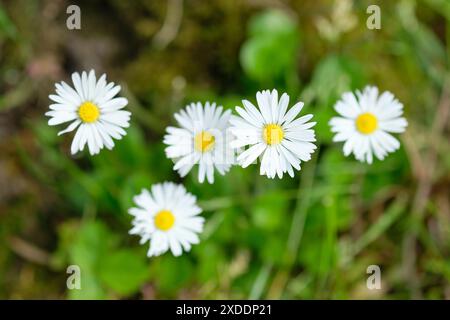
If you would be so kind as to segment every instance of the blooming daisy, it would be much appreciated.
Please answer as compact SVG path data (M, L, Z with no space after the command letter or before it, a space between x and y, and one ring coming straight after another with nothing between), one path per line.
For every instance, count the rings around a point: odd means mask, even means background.
M120 92L121 87L112 83L107 83L105 73L97 81L95 73L92 69L89 74L85 71L80 74L76 72L72 74L72 80L75 90L63 81L60 83L55 84L57 95L49 95L50 99L55 102L48 107L52 110L45 113L45 115L51 117L47 123L52 126L68 122L72 122L66 129L57 133L60 135L77 129L71 147L71 153L74 154L83 150L86 143L91 155L98 154L104 146L111 150L114 146L113 139L121 139L126 133L123 128L128 127L131 113L128 111L119 110L125 107L128 103L127 99L122 97L113 98Z
M196 204L196 197L186 191L184 186L175 184L170 182L163 182L165 183L153 185L150 192L144 188L140 194L134 197L134 201L137 206L129 209L128 213L134 216L132 223L133 227L129 233L139 235L141 238L140 243L143 244L150 240L150 246L147 254L148 257L161 255L170 249L174 256L180 256L183 250L187 252L190 250L192 244L199 244L199 239L198 234L203 231L204 218L200 216L201 210Z
M332 141L338 142L345 141L343 148L346 157L352 152L356 159L362 162L367 161L370 165L373 160L373 153L378 159L383 160L388 153L393 152L400 147L400 142L389 133L403 133L408 124L405 118L402 117L403 111L403 105L395 98L393 94L387 91L380 95L377 87L367 86L362 92L358 91L354 94L350 92L343 93L341 100L336 103L335 109L342 117L332 117L329 123L332 131L336 133Z
M180 127L169 127L166 129L167 133L164 138L164 142L167 146L165 150L167 157L175 161L174 169L183 177L192 169L195 164L199 164L198 177L199 182L203 183L206 178L209 183L214 183L214 167L222 176L226 173L232 165L234 153L226 142L226 130L228 126L231 110L223 111L222 105L217 107L215 103L206 102L204 108L201 103L197 102L189 105L184 109L174 115Z
M286 171L291 177L295 176L293 168L300 170L300 161L308 161L316 148L314 144L315 138L315 133L312 127L317 123L308 121L314 116L310 114L295 119L303 107L303 102L297 102L288 112L289 97L285 92L278 100L278 93L275 89L270 92L269 90L257 92L256 96L258 109L250 102L246 100L242 100L244 108L236 107L236 111L241 117L235 116L230 119L231 126L230 130L236 139L230 143L233 148L249 147L238 156L237 160L244 169L261 156L260 174L273 179L277 174L280 179Z

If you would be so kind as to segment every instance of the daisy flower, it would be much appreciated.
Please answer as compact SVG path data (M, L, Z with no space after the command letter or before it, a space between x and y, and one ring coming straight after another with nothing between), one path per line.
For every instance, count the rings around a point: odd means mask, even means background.
M128 127L131 113L127 111L120 110L128 104L127 98L118 97L114 98L119 92L121 87L112 83L107 83L105 73L97 81L95 73L92 69L89 74L85 71L80 74L76 72L72 74L73 88L63 81L60 83L55 84L57 94L48 95L50 99L56 103L49 105L50 110L44 114L50 117L48 124L52 126L68 122L72 123L64 130L57 133L60 135L77 129L71 145L71 153L74 154L83 150L86 143L91 155L98 154L104 146L109 149L114 148L114 142L112 138L120 140L126 133L123 128Z
M129 233L139 235L141 238L140 243L143 244L149 241L150 245L147 255L148 257L161 255L170 249L174 256L180 256L183 250L187 252L190 250L192 244L199 244L199 239L198 234L203 231L204 218L199 216L201 210L196 204L196 197L186 191L184 186L175 184L170 182L163 182L165 183L153 185L150 192L144 188L140 194L134 197L134 201L138 207L130 208L128 212L134 217L132 222L133 226Z
M386 91L380 95L377 87L368 86L361 92L357 90L356 95L351 92L344 93L334 108L342 117L333 117L330 121L331 131L336 133L332 141L338 142L345 141L343 148L346 157L352 152L356 159L362 162L367 161L370 165L373 160L373 153L379 160L383 160L386 155L397 150L400 146L400 142L389 133L403 133L408 124L405 118L402 117L403 111L403 105L396 99L392 93Z
M295 176L293 168L300 170L300 161L308 161L316 148L314 144L315 138L315 133L312 127L317 123L308 121L314 116L310 114L295 119L303 107L303 102L297 102L288 112L289 97L285 92L278 100L278 93L275 89L270 92L269 90L257 92L256 96L258 108L246 100L242 100L244 108L236 107L239 117L235 116L230 119L231 126L230 130L236 139L230 143L233 148L249 147L236 158L240 165L244 168L250 165L259 157L261 157L260 174L273 179L277 174L280 179L286 171L291 177Z
M167 157L175 161L174 168L183 177L197 164L199 165L198 176L199 183L203 183L206 178L209 183L214 183L214 168L223 176L229 170L233 162L234 151L226 143L227 129L231 113L230 109L224 112L222 106L216 107L216 104L207 102L204 107L200 102L189 104L185 109L174 115L180 127L168 127L163 141L167 146L165 150Z

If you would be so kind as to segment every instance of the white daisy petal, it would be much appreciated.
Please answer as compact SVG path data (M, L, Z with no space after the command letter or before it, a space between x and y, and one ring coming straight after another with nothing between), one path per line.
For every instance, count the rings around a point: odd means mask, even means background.
M76 72L72 74L73 89L65 81L55 85L57 95L50 95L49 98L56 103L50 104L49 111L44 114L50 118L48 122L49 125L58 125L66 122L73 121L66 129L59 132L58 136L77 129L71 147L72 154L83 150L85 144L87 143L91 155L98 154L103 147L110 149L114 148L114 143L112 139L120 139L127 133L122 128L128 128L131 114L129 111L121 110L128 104L128 100L120 97L114 98L120 90L120 86L114 86L114 83L107 83L104 73L97 82L95 72L96 71L92 70L88 73L84 71L80 74Z
M244 106L244 107L248 112L249 114L253 116L254 120L255 118L258 123L263 123L264 121L264 119L261 114L257 109L251 102L247 100L243 100L242 102ZM252 123L251 121L250 123Z
M214 183L214 165L211 163L207 163L206 172L207 181L211 184Z
M262 116L266 124L272 122L271 110L270 105L270 93L267 89L266 91L257 92L256 97L259 109Z
M243 160L242 161L242 167L244 168L248 166L254 162L262 153L266 148L266 145L261 142L252 146L246 150L241 154L238 156L237 161Z
M333 117L329 122L330 127L331 125L332 132L340 132L346 130L352 130L352 132L354 127L355 129L355 122L354 120L340 117Z
M121 128L121 127L111 123L107 122L99 121L103 126L108 134L115 139L119 140L126 134L125 130Z
M206 180L210 183L214 183L214 167L222 176L226 173L234 162L234 152L231 148L226 135L231 114L230 110L222 112L223 107L212 103L206 102L204 106L199 103L192 103L184 109L179 111L174 116L181 128L171 127L166 128L167 134L164 136L163 143L167 145L165 150L166 156L175 162L174 168L183 178L197 163L199 166L197 178L201 184ZM241 109L243 114L249 119L253 119L246 110Z
M198 179L199 182L202 183L204 182L206 174L206 164L204 160L202 158L199 162Z
M97 129L101 137L104 144L107 148L107 149L112 150L113 146L114 148L114 143L110 135L109 135L101 122L100 121L97 125Z
M399 148L400 148L400 142L395 138L391 135L385 132L380 130L378 134L380 140L391 153Z
M171 235L169 235L169 243L171 251L174 256L180 256L182 253L182 248L180 243L178 239L177 240L173 234Z
M95 96L96 78L94 70L92 70L89 72L87 85L88 91L88 95L87 93L88 99L88 100L93 101L93 100Z
M63 97L59 95L49 95L49 99L50 99L55 102L60 104L69 106L73 108L74 106L74 105L70 100L70 98L63 96L65 97Z
M57 125L70 121L77 119L77 114L74 112L53 112L51 111L46 113L47 116L51 116L53 118L49 119L48 124L51 126Z
M88 102L90 99L88 87L88 77L86 71L83 71L81 75L81 83L82 87L83 95Z
M288 124L283 125L283 129L287 130L291 128L293 128L293 129L301 127L303 129L308 129L314 126L315 126L316 122L312 122L306 123L313 118L313 115L312 114L308 114L308 115L303 116L293 121Z
M164 183L151 186L151 192L145 189L133 199L137 207L133 207L128 210L129 214L133 216L132 224L133 226L129 233L137 235L141 237L140 243L143 244L149 241L150 243L149 249L147 254L149 257L161 255L170 250L174 256L178 256L182 255L183 251L189 251L191 246L199 243L199 239L198 234L203 231L204 219L200 216L201 210L196 204L196 200L194 196L186 191L185 187L169 182Z
M355 137L350 137L344 144L343 151L345 156L349 156L353 149L353 147L359 139L359 136L353 136Z
M99 147L97 143L96 138L94 135L93 128L88 124L86 127L87 135L88 133L87 142L89 151L91 155L93 155L97 154L97 151Z
M304 103L302 102L298 102L286 113L281 122L287 125L297 116L303 107Z
M102 112L111 112L119 110L123 108L128 104L128 100L125 98L114 98L98 106L101 108Z
M102 74L102 75L98 80L96 84L96 86L94 90L95 93L93 98L92 98L94 103L98 104L98 98L103 96L103 92L107 84L106 79L106 74Z
M387 152L382 146L378 140L377 135L375 134L371 136L370 139L371 146L373 150L375 155L379 160L383 160L387 153Z
M161 232L155 232L152 237L151 240L149 249L147 254L148 256L149 257L161 255L161 254L166 252L169 248L169 244L168 240L167 235Z
M98 127L94 125L91 124L90 126L97 146L98 146L97 151L98 154L100 150L101 149L102 149L104 144L103 141L103 140L98 131Z
M278 118L276 119L276 123L277 122L281 121L285 115L287 109L289 104L289 96L285 93L284 92L280 99L279 104Z
M284 146L280 146L279 150L280 150L281 153L283 153L284 157L289 163L289 164L297 170L300 170L300 159L296 158L294 154L286 148Z
M81 122L80 120L77 120L75 121L69 125L66 129L59 132L58 131L58 136L66 133L69 132L73 131Z
M78 72L76 72L72 74L72 81L76 91L78 94L82 102L87 100L87 97L84 96L83 87L80 75Z
M391 92L383 92L380 96L377 87L367 87L361 92L356 92L356 95L349 92L343 94L341 100L336 103L335 108L338 113L344 117L335 117L330 120L331 131L335 133L333 141L338 142L344 142L343 151L345 156L349 156L352 152L357 160L371 164L373 160L373 155L380 160L383 160L387 154L396 151L400 146L399 141L388 133L400 133L404 132L408 124L406 119L402 117L403 113L403 105L397 101Z
M77 134L81 129L81 134L80 136L78 149L79 151L83 151L85 146L87 143L88 139L90 136L88 132L88 125L83 123L77 131Z
M258 119L255 118L246 112L243 108L239 107L236 107L236 111L243 119L249 123L253 123L258 122Z
M74 106L81 104L81 100L79 96L75 90L70 87L69 87L64 81L59 84L55 84L56 90L59 96L64 96L66 100L67 100Z
M288 111L289 97L286 93L282 94L280 100L277 90L265 91L256 93L258 109L246 100L242 100L246 112L238 106L236 110L240 117L234 116L230 118L230 131L235 139L229 144L233 148L239 148L249 146L237 158L239 164L244 168L255 162L259 158L261 159L260 174L265 175L269 178L281 178L285 172L294 177L294 169L300 170L300 162L309 160L316 147L311 142L315 142L315 134L312 128L316 122L309 122L313 115L307 115L296 119L303 106L303 102L298 102Z
M129 122L131 114L129 111L117 110L119 111L114 112L106 113L102 115L102 120L116 125L125 128L129 126Z
M278 94L277 90L274 89L271 94L270 102L271 108L271 122L278 122L278 100Z
M408 124L405 118L396 118L396 119L381 121L379 127L383 130L387 132L397 133L401 133L404 132Z
M338 101L338 102L335 106L335 110L341 115L345 117L353 119L354 118L360 113L362 112L361 108L356 97L353 93L349 92L342 94L342 101Z
M72 154L76 154L80 150L80 142L83 135L84 137L84 124L81 124L76 133L75 134L74 138L71 145L71 152Z
M73 105L70 105L57 103L55 104L51 104L49 105L49 109L55 111L56 111L75 112L77 109L77 107ZM47 113L46 114L47 116Z
M107 91L102 97L97 97L98 104L101 105L111 100L120 92L121 88L121 86L117 85L119 86L116 86Z

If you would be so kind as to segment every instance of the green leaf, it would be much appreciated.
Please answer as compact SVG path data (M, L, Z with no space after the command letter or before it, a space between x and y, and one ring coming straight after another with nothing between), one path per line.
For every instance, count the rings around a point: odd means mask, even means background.
M289 70L294 64L296 57L296 53L297 45L294 43L287 44L282 50L280 50L286 43L284 37L270 36L259 37L248 40L242 47L240 57L242 66L249 77L255 80L268 81L273 78L279 78Z
M282 33L287 34L291 34L296 32L297 25L295 21L290 17L283 12L279 10L268 10L254 17L251 20L249 24L249 35L254 36L266 35L273 34L280 34Z
M361 89L361 87L365 82L365 77L361 70L365 70L362 66L346 57L347 56L330 55L320 61L313 74L312 81L305 90L302 95L306 100L306 104L313 100L317 100L319 105L329 106L337 100L344 91L356 89Z
M73 289L68 291L68 298L75 300L94 300L105 299L107 298L107 294L100 282L96 274L91 270L85 268L81 270L80 277L81 285L80 289Z
M95 269L100 257L105 256L109 253L109 251L117 241L116 235L113 234L103 223L95 221L84 223L83 225L79 230L75 241L71 249L70 254L72 261L81 266L84 266L90 269Z
M136 292L149 277L149 271L147 259L139 253L131 250L122 249L106 256L100 261L98 273L101 281L116 292L122 295L129 295Z
M191 278L192 273L193 275L194 269L192 263L187 256L174 257L169 254L163 256L159 258L157 263L152 271L153 272L152 277L157 283L158 287L162 292L172 295L185 286Z
M147 259L141 250L117 249L118 241L118 236L111 231L105 224L97 221L88 221L80 225L75 222L69 222L64 224L59 228L60 246L54 256L53 263L55 267L63 267L68 264L80 266L81 276L81 289L68 291L68 297L72 299L103 299L108 297L108 289L112 290L121 296L127 296L135 293L139 288L149 277L149 269Z
M273 193L275 192L266 194L262 197L259 197L255 202L254 206L252 210L251 218L255 227L260 228L267 231L273 231L278 229L287 220L286 209L287 202L281 197L279 193Z
M73 244L69 249L70 263L80 266L81 273L81 290L70 290L68 296L72 299L104 299L107 294L98 278L97 273L98 264L102 257L107 256L110 249L117 241L115 235L111 233L103 223L91 221L85 223L77 230L75 230L76 234ZM65 228L65 231L70 231L71 228Z
M246 73L251 79L263 82L273 82L274 80L282 78L293 72L296 63L299 44L299 33L297 29L296 24L290 17L279 11L270 10L259 15L253 18L250 23L249 39L243 45L240 52L240 61L243 68Z
M17 35L17 31L15 26L9 18L6 13L3 7L0 4L0 36L3 35L10 38L14 39Z

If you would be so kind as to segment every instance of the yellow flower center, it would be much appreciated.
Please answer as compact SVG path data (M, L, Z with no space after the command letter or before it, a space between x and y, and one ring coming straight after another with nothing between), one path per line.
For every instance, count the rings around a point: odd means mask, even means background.
M197 151L204 152L210 151L213 147L215 143L215 137L210 133L206 131L202 131L195 136L194 141L194 146Z
M356 118L356 126L358 131L363 134L370 134L374 132L377 129L378 125L378 121L376 117L371 113L363 113Z
M156 215L154 219L154 223L157 228L163 231L167 231L172 228L173 225L175 221L175 218L171 211L167 210L160 210Z
M91 102L88 101L81 104L78 110L78 114L81 120L86 123L90 123L95 122L98 118L100 114L100 110L99 109L96 105Z
M264 127L263 134L264 141L269 145L277 144L281 143L282 140L284 136L284 134L283 130L280 125L276 124L269 124Z

